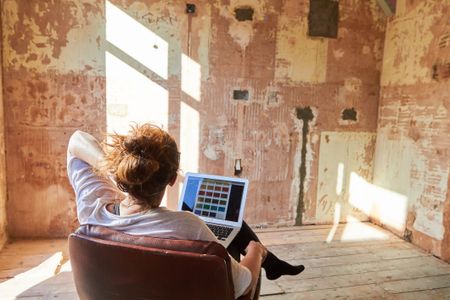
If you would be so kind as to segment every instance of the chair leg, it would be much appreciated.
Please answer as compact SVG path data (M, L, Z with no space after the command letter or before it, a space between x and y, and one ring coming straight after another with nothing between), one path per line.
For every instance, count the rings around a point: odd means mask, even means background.
M252 299L253 300L258 300L259 298L261 286L261 271L257 282L257 283L253 292Z

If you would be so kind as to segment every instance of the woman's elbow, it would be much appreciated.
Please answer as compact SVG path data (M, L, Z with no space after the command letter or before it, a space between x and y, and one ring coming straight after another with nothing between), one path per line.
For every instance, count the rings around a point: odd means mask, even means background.
M80 130L76 130L71 136L69 139L68 146L68 153L72 154L70 155L75 155L75 152L76 146L79 140L82 135L83 132Z

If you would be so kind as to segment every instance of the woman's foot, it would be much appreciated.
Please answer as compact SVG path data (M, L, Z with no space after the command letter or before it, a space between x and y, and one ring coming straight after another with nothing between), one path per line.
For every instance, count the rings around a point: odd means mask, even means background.
M288 263L279 259L274 255L270 252L268 252L267 256L262 266L265 270L267 279L274 280L284 275L297 275L301 273L305 268L303 265L299 265L295 266Z

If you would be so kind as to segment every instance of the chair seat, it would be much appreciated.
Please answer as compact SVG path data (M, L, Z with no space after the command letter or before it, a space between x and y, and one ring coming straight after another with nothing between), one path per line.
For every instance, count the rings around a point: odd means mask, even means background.
M216 242L177 240L128 235L104 227L87 225L81 227L77 232L69 236L69 250L75 282L80 299L153 299L157 300L174 299L193 299L200 300L205 299L229 300L234 299L234 290L230 266L230 259L224 247ZM238 299L251 299L250 295L246 295Z

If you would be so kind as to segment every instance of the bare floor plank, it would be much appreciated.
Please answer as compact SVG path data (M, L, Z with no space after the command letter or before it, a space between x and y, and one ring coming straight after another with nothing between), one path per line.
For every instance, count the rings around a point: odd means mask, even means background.
M438 288L440 289L435 289L413 292L408 292L397 294L396 295L397 299L402 300L415 300L419 299L436 300L441 300L450 299L450 288Z
M408 296L404 292L418 291L418 295L429 295L435 289L442 292L437 292L436 297L444 298L448 296L445 282L450 271L450 266L390 233L372 224L363 223L354 225L340 225L335 229L334 236L330 239L330 233L332 226L322 226L316 229L310 227L306 230L298 229L292 229L277 231L266 230L258 235L272 252L294 264L304 264L307 268L301 275L293 277L285 276L276 281L277 285L286 293L282 295L268 296L263 295L264 299L327 299L334 298L357 299L380 298L395 299ZM422 285L418 285L412 291L412 287L419 280L424 280ZM402 282L401 288L394 289L394 282ZM367 232L362 234L356 233L360 229ZM438 280L430 285L431 278ZM356 232L352 237L352 232Z
M288 230L280 229L277 231L267 231L257 232L260 239L264 241L265 245L296 244L300 244L329 241L338 242L360 242L365 241L369 242L378 241L402 241L397 236L370 223L356 223L340 224L335 227L328 225L323 225L318 229L303 230L302 227L295 227L296 229L289 228Z
M334 276L357 274L362 274L373 271L376 272L387 272L391 270L401 270L410 266L413 266L421 270L428 268L442 268L442 262L437 262L434 257L414 257L412 258L407 258L401 259L370 262L328 266L319 267L313 268L307 267L305 271L300 276L301 280L315 278L320 278ZM293 277L284 277L281 279L287 281L292 280L296 281L300 279ZM449 268L444 267L445 271Z
M274 281L268 281L263 274L261 296L262 300L313 299L450 299L450 265L406 242L389 232L369 223L354 223L335 226L326 225L298 227L257 229L259 237L273 253L293 264L305 264L306 270L298 276L284 276ZM78 299L73 281L69 263L61 267L67 260L67 239L57 240L33 240L15 241L7 245L0 254L0 289L1 299Z
M62 272L32 287L23 292L18 296L19 298L32 297L41 297L45 298L50 297L54 295L71 294L76 294L76 289L73 280L71 272Z
M444 282L450 275L450 268L437 268L424 266L419 268L414 267L377 272L367 272L359 274L351 274L332 276L327 276L297 280L282 278L276 282L286 293L295 292L328 289L339 288L363 285L377 284L382 286L385 290L393 294L401 292L412 291L424 289L428 286L432 288L450 287L450 281ZM437 280L432 285L428 282L433 278ZM422 285L417 285L417 281L422 281Z
M318 300L341 299L385 299L388 297L383 289L373 284L369 285L366 285L333 289L319 290L315 290L297 293L288 293L281 295L266 296L262 296L261 299L268 300Z
M398 293L402 293L416 291L421 291L434 289L445 288L450 288L450 273L445 275L424 277L420 278L408 279L386 282L381 285L387 291L394 294Z

